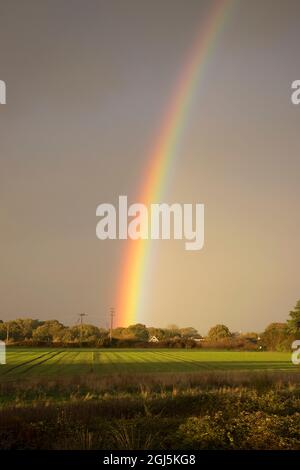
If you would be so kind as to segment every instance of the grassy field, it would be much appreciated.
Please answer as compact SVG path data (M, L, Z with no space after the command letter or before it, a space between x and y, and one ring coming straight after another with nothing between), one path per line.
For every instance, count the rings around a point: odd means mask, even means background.
M47 349L43 348L37 349L29 349L9 348L7 352L7 365L0 365L0 380L27 377L49 377L79 375L91 373L107 375L127 373L158 373L165 372L172 373L183 372L188 373L215 370L254 370L273 370L288 371L299 370L299 367L292 365L290 353L266 352L243 352L221 351L155 349L156 350L122 349L93 349Z
M7 365L0 365L0 448L5 449L104 449L109 450L152 449L300 449L300 381L299 366L293 366L289 353L188 350L62 349L30 349L8 348Z

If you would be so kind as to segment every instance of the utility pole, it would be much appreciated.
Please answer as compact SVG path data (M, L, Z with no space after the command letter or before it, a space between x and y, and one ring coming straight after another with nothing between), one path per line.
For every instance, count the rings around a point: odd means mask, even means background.
M112 342L112 338L113 324L113 319L115 315L115 310L112 306L112 308L110 308L110 332L109 336L110 338L110 342Z
M79 314L80 324L80 347L82 343L82 337L83 321L83 317L88 315L85 313L79 313L78 316Z
M6 342L8 345L9 337L9 324L7 321L7 330L6 334L7 332L6 337Z

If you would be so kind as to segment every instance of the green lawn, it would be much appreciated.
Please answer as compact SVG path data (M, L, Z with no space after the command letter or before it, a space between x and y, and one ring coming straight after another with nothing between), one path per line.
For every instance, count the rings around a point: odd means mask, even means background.
M152 372L194 372L214 370L299 370L299 367L292 365L290 353L269 352L243 352L221 351L156 349L155 350L139 349L49 349L42 348L38 349L29 349L9 348L7 352L7 365L0 365L0 380L22 377L47 376L54 377L59 376L84 374L92 372L106 375L124 373L139 372L143 373Z

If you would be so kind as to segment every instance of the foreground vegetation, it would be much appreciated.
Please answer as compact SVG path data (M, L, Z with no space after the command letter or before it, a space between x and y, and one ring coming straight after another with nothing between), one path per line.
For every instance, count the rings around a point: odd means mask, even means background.
M83 376L46 379L38 377L20 381L1 382L0 387L0 441L2 449L291 449L300 449L300 375L293 372L276 372L210 371L190 374L116 374L110 377L91 373Z

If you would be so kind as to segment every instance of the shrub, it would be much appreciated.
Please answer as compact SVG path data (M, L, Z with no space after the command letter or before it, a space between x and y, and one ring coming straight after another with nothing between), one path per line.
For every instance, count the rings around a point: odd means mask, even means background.
M258 411L251 413L243 411L236 417L230 419L224 415L222 411L219 411L212 415L206 415L202 417L190 417L179 428L178 437L182 444L183 448L200 449L257 449L261 450L284 449L300 449L300 413L295 413L290 416L286 416L270 415L262 411Z

